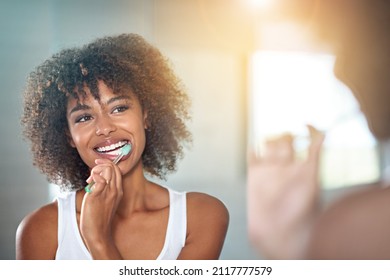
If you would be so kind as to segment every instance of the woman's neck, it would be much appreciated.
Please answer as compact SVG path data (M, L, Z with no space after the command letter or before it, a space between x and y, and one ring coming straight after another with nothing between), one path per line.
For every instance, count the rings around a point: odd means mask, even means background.
M146 209L146 192L147 186L151 183L145 178L143 170L142 165L141 165L122 177L123 196L117 210L117 214L124 216L130 215L132 213L138 211L142 211Z

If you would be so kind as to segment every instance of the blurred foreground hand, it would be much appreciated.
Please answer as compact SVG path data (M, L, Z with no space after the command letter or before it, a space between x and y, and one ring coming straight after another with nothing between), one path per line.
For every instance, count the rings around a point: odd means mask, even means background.
M260 155L252 151L248 153L247 198L248 232L251 242L265 259L300 259L305 257L305 248L312 223L319 211L319 163L322 144L324 140L324 135L313 127L307 126L311 135L306 158L297 158L293 145L294 137L288 134L267 141Z

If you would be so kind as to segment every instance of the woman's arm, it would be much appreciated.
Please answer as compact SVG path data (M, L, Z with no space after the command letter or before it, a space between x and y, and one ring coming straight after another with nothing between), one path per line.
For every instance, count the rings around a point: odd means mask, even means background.
M186 243L179 256L178 259L191 259L196 260L218 259L220 255L224 242L229 222L229 214L227 209L223 203L214 197L200 193L187 193L187 234Z
M92 192L86 194L83 199L80 218L80 232L89 251L94 259L107 259L118 260L123 258L114 242L111 230L113 218L123 195L122 184L122 177L118 166L107 160L98 159L95 161L97 165L92 169L90 178L88 180L89 184L92 179L95 183L92 188Z
M31 213L24 218L18 227L16 234L16 259L21 260L35 259L36 260L50 260L55 259L55 256L57 248L57 231L58 215L57 202L53 202Z

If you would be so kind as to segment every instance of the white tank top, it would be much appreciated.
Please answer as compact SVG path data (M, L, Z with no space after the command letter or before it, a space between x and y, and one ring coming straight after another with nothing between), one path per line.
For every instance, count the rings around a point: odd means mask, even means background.
M76 214L76 192L70 192L56 198L58 202L58 247L56 253L56 260L92 260L92 257L85 245L78 229ZM168 222L164 245L162 250L156 260L176 260L185 244L187 227L186 208L186 192L178 192L168 188L170 203Z

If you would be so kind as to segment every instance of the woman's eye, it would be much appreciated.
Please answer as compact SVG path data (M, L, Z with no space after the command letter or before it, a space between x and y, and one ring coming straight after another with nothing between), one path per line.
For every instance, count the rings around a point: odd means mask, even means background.
M126 111L126 110L130 107L125 105L121 105L116 107L112 110L112 113L118 113Z
M93 118L89 115L83 115L81 116L76 118L75 122L78 123L85 122L90 120Z

